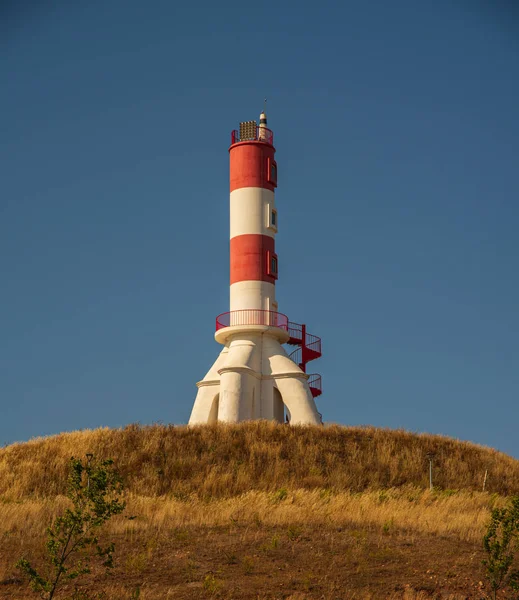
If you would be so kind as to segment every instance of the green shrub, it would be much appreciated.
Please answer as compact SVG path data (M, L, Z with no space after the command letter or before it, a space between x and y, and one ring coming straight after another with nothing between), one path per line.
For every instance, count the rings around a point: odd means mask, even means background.
M120 477L114 468L112 459L98 463L91 454L85 464L79 459L71 458L67 495L72 504L72 508L67 508L62 516L57 517L47 531L46 554L46 568L42 571L35 569L24 556L15 564L28 578L32 588L43 600L53 600L63 580L72 580L90 572L89 560L92 554L101 560L103 566L108 569L113 568L113 555L115 548L113 542L104 547L99 544L97 532L112 516L122 513L126 504L120 500L122 485ZM86 593L76 590L78 597L87 598Z
M487 557L483 562L486 568L486 575L489 581L493 599L497 599L497 592L508 587L515 591L519 591L519 569L514 568L515 556L519 546L519 496L514 496L506 508L494 508L491 513L491 520L483 541Z

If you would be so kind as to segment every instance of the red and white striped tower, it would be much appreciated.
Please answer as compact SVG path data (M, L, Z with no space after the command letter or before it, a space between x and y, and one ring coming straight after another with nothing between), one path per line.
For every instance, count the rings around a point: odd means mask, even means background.
M267 128L267 119L264 111L260 116L259 126L253 121L240 123L240 130L232 132L230 151L230 311L217 317L215 340L225 346L218 358L203 380L196 384L199 388L190 419L190 425L219 421L236 422L253 419L268 419L295 424L316 424L322 421L313 399L321 393L320 375L306 375L306 364L321 355L321 338L307 334L305 326L290 322L285 314L279 313L275 295L275 284L278 277L278 259L275 249L275 238L278 228L278 222L274 191L277 186L277 168L272 131ZM297 347L289 356L283 347L284 342Z
M272 134L266 127L267 121L265 113L261 113L259 129L254 121L242 125L242 135L249 139L234 142L229 149L230 159L230 312L253 309L278 312L275 297L275 283L278 275L277 256L275 252L275 235L277 231L277 215L274 191L277 185L277 166L274 158L275 149L272 143Z

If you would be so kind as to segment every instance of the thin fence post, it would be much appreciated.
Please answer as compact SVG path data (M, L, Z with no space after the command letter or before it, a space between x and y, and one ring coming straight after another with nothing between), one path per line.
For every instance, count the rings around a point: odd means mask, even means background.
M93 454L92 453L88 453L86 454L87 460L87 489L89 489L90 485L90 464L92 460L93 456Z
M434 490L433 489L433 460L435 456L436 455L432 452L428 452L426 456L429 461L429 477L430 491Z

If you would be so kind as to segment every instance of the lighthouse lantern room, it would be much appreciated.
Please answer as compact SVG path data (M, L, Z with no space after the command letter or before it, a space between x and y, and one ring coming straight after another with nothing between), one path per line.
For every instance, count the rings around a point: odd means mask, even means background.
M293 424L320 424L322 420L314 399L321 394L321 377L317 374L307 374L307 363L321 356L321 339L306 332L306 325L291 322L285 314L279 312L275 294L279 263L275 247L275 238L278 232L278 216L275 201L278 174L272 131L267 128L266 114L262 111L259 125L254 121L243 122L231 133L230 160L230 311L217 316L215 340L224 346L217 359L202 381L197 383L198 391L189 421L190 425L213 423L217 421L235 423L247 420L264 419ZM294 347L289 355L282 345L287 344Z

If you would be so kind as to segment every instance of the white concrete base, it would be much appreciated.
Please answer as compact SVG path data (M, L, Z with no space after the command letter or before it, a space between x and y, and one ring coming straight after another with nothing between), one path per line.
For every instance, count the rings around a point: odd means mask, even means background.
M202 381L197 383L198 391L188 425L207 424L219 421L233 423L256 419L274 420L283 423L287 415L291 425L303 425L318 424L322 422L307 381L308 376L289 358L281 343L287 341L288 333L276 327L256 326L249 325L240 327L236 326L219 330L215 336L217 340L225 345L218 358Z

